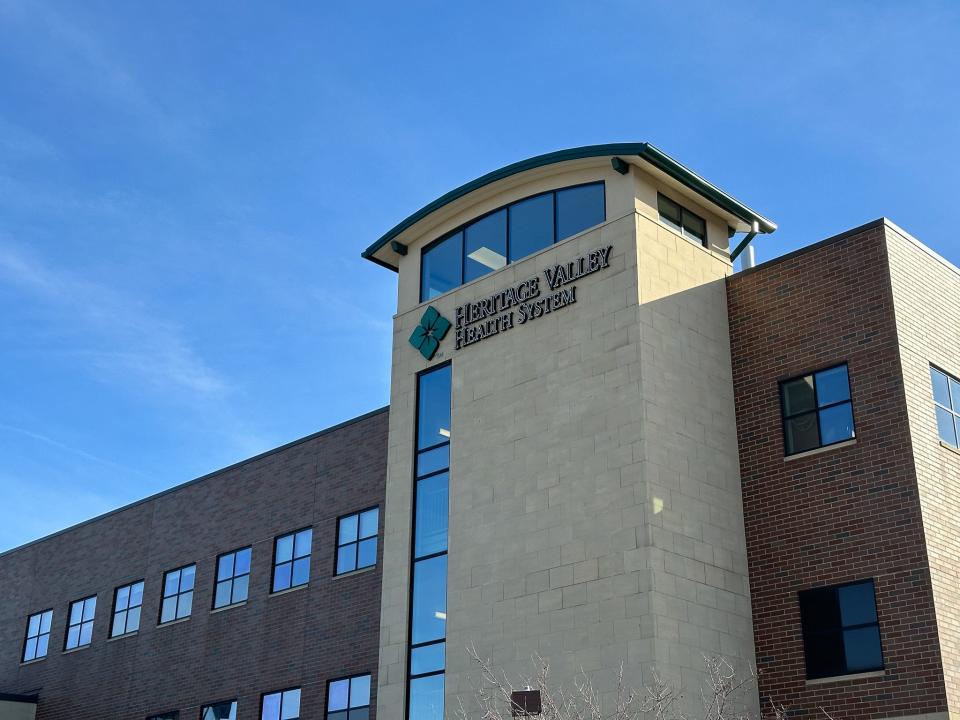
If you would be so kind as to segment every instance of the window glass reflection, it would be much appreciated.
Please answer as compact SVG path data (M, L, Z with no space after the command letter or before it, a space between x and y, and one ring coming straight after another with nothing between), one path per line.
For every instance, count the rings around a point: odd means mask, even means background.
M559 241L603 222L605 218L604 195L604 187L602 183L586 185L561 190L556 193L556 206L557 240Z
M548 192L518 201L467 224L453 234L427 247L421 254L421 274L420 301L424 302L474 279L504 267L509 262L519 260L557 242L605 221L605 194L603 181ZM701 232L695 228L705 227L701 218L692 215L691 232Z
M451 366L447 365L422 375L419 379L418 437L417 448L422 449L450 440L451 400Z
M433 558L417 561L414 567L414 578L411 639L413 644L421 643L445 638L447 557L443 555Z
M417 482L417 502L415 524L415 557L421 557L447 550L448 518L448 473L442 473Z
M464 245L465 251L464 282L468 282L505 266L507 262L507 210L503 209L474 222L465 229Z
M463 233L459 232L454 235L424 251L422 255L421 276L421 301L429 300L462 284L462 269Z
M410 707L409 718L419 720L443 720L444 714L444 674L412 679L410 683Z
M547 193L518 202L509 207L509 233L510 237L509 250L511 262L524 258L553 244L554 240L554 193Z

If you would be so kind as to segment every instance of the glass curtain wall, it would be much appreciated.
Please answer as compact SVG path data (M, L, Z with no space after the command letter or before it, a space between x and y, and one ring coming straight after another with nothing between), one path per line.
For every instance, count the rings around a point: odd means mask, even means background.
M408 668L407 716L408 720L443 720L444 698L449 462L451 430L451 366L447 364L418 375L413 546Z

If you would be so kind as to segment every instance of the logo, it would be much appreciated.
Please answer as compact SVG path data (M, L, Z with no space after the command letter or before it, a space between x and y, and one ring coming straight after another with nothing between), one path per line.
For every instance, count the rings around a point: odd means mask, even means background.
M434 308L430 305L425 312L421 319L420 323L414 330L409 339L410 344L417 349L426 360L431 360L439 348L439 344L451 327L451 323L446 319Z

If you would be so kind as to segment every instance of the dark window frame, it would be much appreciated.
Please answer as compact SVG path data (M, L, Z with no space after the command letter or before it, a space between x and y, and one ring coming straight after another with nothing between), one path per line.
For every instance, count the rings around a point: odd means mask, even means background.
M116 587L114 589L110 618L110 625L107 636L111 639L133 634L137 633L143 618L143 597L145 590L145 579L142 578ZM139 607L141 610L136 630L127 630L127 623L129 619L129 611L131 607L129 603L129 593L127 605L124 609L118 611L117 606L117 598L119 591L125 588L132 588L138 584L143 584L144 588L141 592L141 599L140 604L133 607ZM114 634L114 623L118 612L127 612L124 624L124 633Z
M473 281L466 281L466 229L490 216L506 210L505 233L506 266L524 259L539 251L511 261L510 226L510 207L545 195L553 195L553 239L551 245L544 248L551 247L568 238L558 238L558 207L556 195L563 191L598 185L603 189L603 215L604 219L601 223L606 222L606 181L602 179L551 189L520 198L475 217L435 239L423 247L420 252L419 285L418 293L421 303L427 302L433 298L424 297L423 289L424 275L424 258L432 249L459 233L463 233L460 242L461 250L460 282L442 295Z
M953 408L953 394L950 388L951 382L960 384L960 378L959 378L940 367L931 363L930 365L931 375L931 395L933 400L934 410L934 420L937 427L937 434L940 441L951 448L960 449L960 409ZM956 443L951 443L943 438L939 431L939 423L936 417L936 408L942 408L951 414L953 420ZM947 391L951 403L951 407L947 407L937 401L933 385L933 372L938 372L946 377L948 385Z
M274 537L273 549L271 557L270 594L274 594L288 591L297 588L309 586L310 580L309 574L306 582L299 584L293 584L293 580L292 571L294 562L299 559L305 558L310 558L311 572L312 575L312 559L314 538L312 525L308 525L295 530L283 533ZM274 588L276 572L277 567L287 564L291 565L291 584L284 588L278 590ZM293 537L293 545L291 557L290 561L277 562L277 546L280 540L288 537ZM311 537L309 551L306 555L296 556L296 535L307 530L311 530Z
M369 568L377 566L377 560L380 550L380 531L381 515L379 505L373 505L358 511L345 514L337 518L336 527L334 562L333 574L338 577ZM372 538L377 540L377 546L374 561L371 565L359 566L359 548L360 542ZM359 519L361 515L375 509L378 511L376 532L372 535L361 537L359 527ZM357 540L340 544L340 526L342 521L356 516L358 525ZM354 569L342 572L338 572L339 557L340 549L351 545L355 546L355 553L354 557L355 565Z
M46 658L50 651L49 640L52 633L54 612L53 607L34 613L28 614L26 623L21 653L21 664L30 663ZM39 645L39 638L44 635L47 635L47 648L42 656L36 655L27 661L26 654L27 644L32 637L36 638ZM33 617L39 617L38 626L38 631L42 626L42 621L43 615L50 612L50 627L46 633L40 632L35 636L30 635L30 623Z
M196 592L197 569L197 564L194 562L165 571L163 574L161 586L161 595L158 612L158 626L171 624L180 620L184 620L192 616L193 612L193 597L191 597L191 608L190 613L182 617L175 617L178 613L180 596L188 592L192 594ZM177 601L174 619L164 621L162 617L164 601L170 597L177 597ZM172 595L165 595L167 576L175 572L181 573L178 583L178 591ZM182 571L191 567L194 567L194 582L193 587L189 590L181 590L182 584Z
M154 714L146 717L145 720L179 720L180 715L179 710L171 710L173 711L168 711Z
M349 720L350 711L356 710L369 709L373 707L373 696L375 689L372 672L367 671L329 679L326 685L325 699L324 708L325 708L324 715L325 720L329 717L330 713L347 713L347 720ZM352 683L353 679L364 677L369 678L369 692L367 704L355 707L350 707L350 699ZM337 710L331 711L329 707L330 703L330 688L333 683L343 681L348 680L347 697L347 708L343 710Z
M93 629L95 625L96 607L98 603L98 596L95 592L95 594L77 599L68 603L63 650L65 652L91 646L93 641ZM83 613L85 609L87 600L94 599L94 616L88 621L83 621ZM71 621L74 606L82 602L81 619L79 623L73 624ZM78 644L72 647L68 647L69 636L71 628L78 627ZM80 644L80 638L85 624L91 625L90 637L90 641L86 643Z
M211 610L218 610L227 608L245 603L249 596L249 578L252 571L252 546L248 545L224 552L217 556L214 567L213 588L211 603ZM234 573L228 578L221 581L219 578L220 561L228 555L234 555ZM239 574L235 574L236 566L236 554L245 550L250 550L250 565L246 573ZM233 600L233 597L236 578L248 577L247 596L242 600ZM230 602L222 605L217 605L217 593L219 585L226 582L230 582Z
M841 444L856 439L857 422L853 404L853 397L850 379L850 370L848 361L843 361L801 374L792 376L779 381L778 388L784 456L788 457ZM851 416L853 433L850 437L824 444L821 425L819 415L822 411L842 406L849 405ZM818 401L818 395L815 376L840 367L846 367L848 399L828 404L820 407ZM814 447L792 452L788 451L788 421L805 415L815 415L817 423L818 445ZM813 409L787 415L786 408L786 395L784 391L785 385L807 377L813 378Z
M237 715L239 715L239 704L238 697L233 697L233 698L209 702L200 705L199 714L200 720L203 720L204 710L215 706L230 703L235 703Z
M704 249L709 247L708 236L708 224L705 218L694 212L684 205L672 199L664 193L658 192L657 195L658 206L657 204L658 218L661 223L668 225L673 231L686 238L692 240L698 240ZM672 223L663 221L663 214L660 208L660 203L662 199L674 205L678 208L680 217L680 223L679 228L674 228ZM704 228L703 237L699 238L694 232L687 228L683 221L683 213L689 214L703 223Z
M283 717L283 694L296 690L300 691L300 710L296 718L289 719L291 720L300 720L302 717L302 686L293 686L282 689L269 691L261 693L260 702L260 718L262 720L264 707L264 701L266 697L279 694L281 697L280 712L279 717Z
M844 631L876 627L880 646L880 665L869 669L845 670L839 673L811 673L809 661L807 655L807 643L808 631L804 624L801 613L801 634L803 645L805 665L805 677L809 680L815 680L874 672L885 670L886 666L885 655L883 647L883 636L880 626L880 615L876 600L877 596L875 577L866 579L810 588L797 592L798 609L802 607L801 598L804 594L831 591L836 597L843 588L870 584L873 594L874 614L877 618L874 622L843 625L841 620L840 625L809 631L811 635L822 636L839 633L841 637L841 644ZM845 655L842 659L843 667L847 666Z
M451 444L451 437L419 449L421 397L422 378L445 368L450 368L452 394L452 361L448 360L418 372L415 377L415 411L412 455L414 460L412 473L414 490L413 494L410 548L410 581L408 609L405 694L404 703L404 718L410 718L411 683L417 679L446 674L446 662L440 670L416 674L412 674L412 662L414 651L421 648L446 643L445 625L443 637L417 643L413 642L415 575L417 564L443 556L448 556L449 546L442 550L418 556L416 552L417 530L417 504L420 481L445 473L449 476L450 471L449 458L447 467L420 474L418 468L420 455ZM556 202L553 211L556 213Z

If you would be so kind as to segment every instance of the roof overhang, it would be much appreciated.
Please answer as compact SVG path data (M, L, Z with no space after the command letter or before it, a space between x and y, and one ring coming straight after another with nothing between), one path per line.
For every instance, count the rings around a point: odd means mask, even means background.
M647 143L615 143L571 148L541 155L517 162L486 174L454 189L426 205L400 222L362 252L362 257L395 271L398 267L400 255L392 245L406 231L435 212L476 190L521 173L551 165L588 158L619 157L631 164L652 167L657 175L662 174L691 193L717 208L732 221L731 227L740 231L749 231L756 227L761 233L771 233L777 229L777 225L737 200L651 144Z

